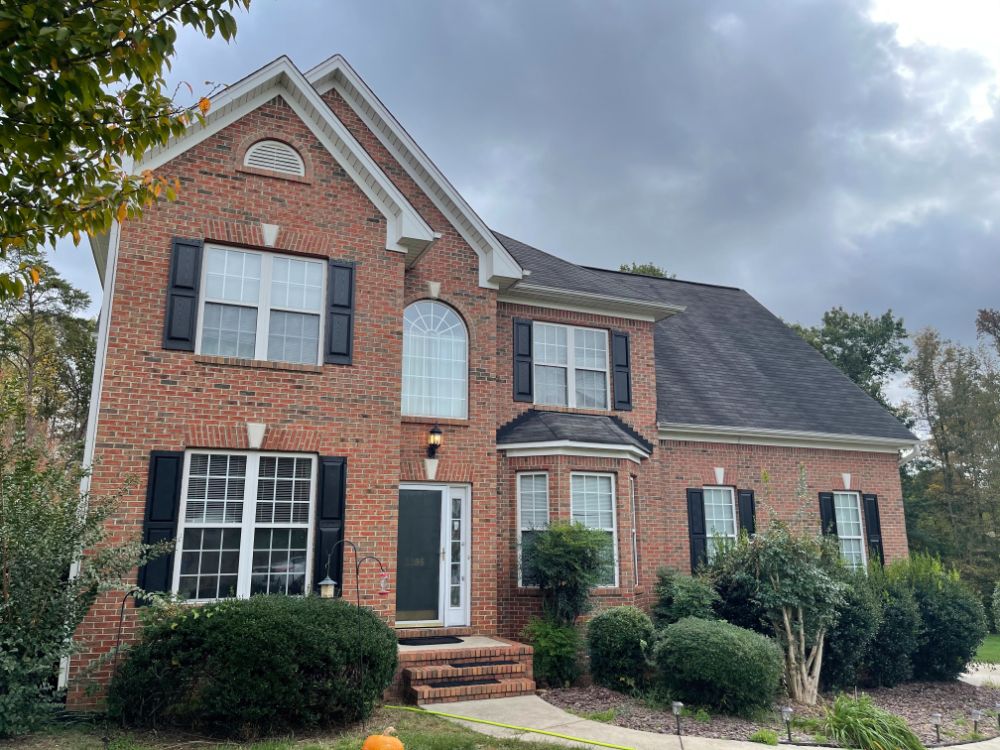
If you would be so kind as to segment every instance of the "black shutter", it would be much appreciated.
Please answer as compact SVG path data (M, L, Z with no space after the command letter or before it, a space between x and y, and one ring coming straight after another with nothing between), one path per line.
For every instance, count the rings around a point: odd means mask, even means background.
M172 242L163 343L163 349L194 351L195 345L203 242L199 240L174 238Z
M327 297L327 323L324 362L328 364L352 364L355 285L355 263L330 260L329 267Z
M532 344L532 321L514 318L513 323L513 396L515 401L528 402L533 402Z
M318 582L328 576L342 586L343 582L343 545L337 546L343 539L346 490L346 459L342 457L319 457L319 492L317 505L315 558L313 578L313 587L318 591Z
M142 539L146 545L176 539L184 456L183 452L163 451L152 451L150 458ZM154 558L139 570L138 586L148 592L169 592L172 586L174 552Z
M880 564L884 564L884 554L877 494L864 494L862 497L863 501L864 519L867 544L869 552L877 556Z
M753 490L738 490L738 507L740 528L749 535L755 534L755 499Z
M703 490L699 489L687 489L687 496L689 533L692 573L707 562L707 537L704 510Z
M630 341L628 332L612 331L611 336L613 397L615 410L632 410L632 400L630 376Z
M827 492L821 492L819 495L819 500L821 527L822 534L837 536L837 528L833 493Z

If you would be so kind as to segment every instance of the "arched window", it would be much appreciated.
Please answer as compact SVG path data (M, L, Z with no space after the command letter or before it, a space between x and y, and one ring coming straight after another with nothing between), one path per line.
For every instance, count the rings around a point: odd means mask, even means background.
M293 175L301 177L305 175L305 168L302 158L296 150L285 143L275 140L264 140L256 142L247 150L244 159L244 166Z
M462 419L467 417L468 369L468 338L466 328L460 317L449 307L436 301L424 300L409 305L404 312L402 389L402 411L403 415Z

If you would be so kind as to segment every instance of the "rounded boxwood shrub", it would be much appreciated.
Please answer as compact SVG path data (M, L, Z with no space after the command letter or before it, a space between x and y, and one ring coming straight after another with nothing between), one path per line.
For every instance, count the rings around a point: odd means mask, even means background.
M920 613L912 593L907 587L889 582L882 592L882 616L877 632L866 648L860 671L860 680L865 686L882 687L892 687L910 680L913 675L913 656L918 646L922 630Z
M980 598L958 581L948 579L937 586L929 585L918 585L914 593L920 613L923 629L923 637L913 658L914 676L918 679L947 681L957 679L974 656L987 633L985 611Z
M589 622L588 635L591 674L595 682L610 688L620 690L634 690L644 686L647 667L647 654L652 642L654 631L650 618L639 609L629 606L612 607L598 614Z
M704 619L717 619L714 608L722 603L719 595L706 578L682 575L666 568L658 570L655 592L657 600L652 609L652 616L658 627L662 627L686 617L698 617Z
M664 628L655 652L658 681L670 694L693 704L712 706L723 711L742 714L771 705L777 693L783 670L783 659L780 649L771 639L758 633L721 621L686 618Z
M523 636L533 647L533 672L535 680L548 687L565 687L575 682L581 674L580 661L581 639L579 631L574 626L542 618L534 618L524 627Z
M108 699L109 713L133 725L181 727L211 734L246 738L323 725L345 724L369 715L395 675L398 648L395 633L371 610L315 597L262 596L213 604L176 608L147 625L138 644L130 650L111 682Z

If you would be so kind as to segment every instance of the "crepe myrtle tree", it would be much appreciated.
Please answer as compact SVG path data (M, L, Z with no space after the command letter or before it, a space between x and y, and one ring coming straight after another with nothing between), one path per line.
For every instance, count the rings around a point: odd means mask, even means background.
M145 171L135 174L129 166L153 146L162 145L206 114L211 104L204 95L189 107L176 104L165 80L180 28L187 27L212 38L216 33L230 41L236 34L235 7L249 8L249 0L109 0L70 2L63 0L0 0L0 259L17 250L29 254L67 235L78 243L83 235L107 232L113 222L133 218L161 197L172 199L181 186L175 177ZM42 270L26 261L13 271L0 271L0 297L21 296L27 284L37 283Z
M760 609L771 633L783 650L785 678L790 697L801 703L814 705L817 700L824 648L828 631L835 624L838 610L843 604L845 585L836 573L840 564L833 542L824 538L796 532L780 521L772 521L766 530L752 537L742 536L740 540L719 550L709 569L718 586L726 571L741 570L750 573L751 599Z

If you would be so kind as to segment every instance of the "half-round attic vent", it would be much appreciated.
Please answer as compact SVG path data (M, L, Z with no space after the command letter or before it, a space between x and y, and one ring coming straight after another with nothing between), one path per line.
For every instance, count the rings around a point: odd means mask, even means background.
M274 140L262 140L252 145L247 151L244 158L244 166L303 177L305 173L303 160L293 148L282 142Z

